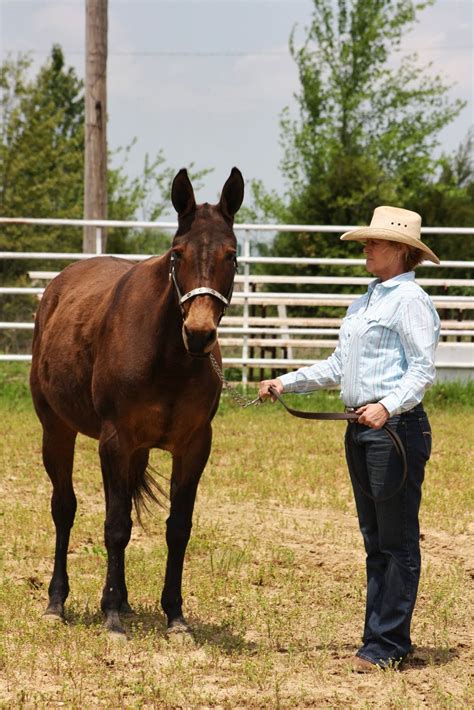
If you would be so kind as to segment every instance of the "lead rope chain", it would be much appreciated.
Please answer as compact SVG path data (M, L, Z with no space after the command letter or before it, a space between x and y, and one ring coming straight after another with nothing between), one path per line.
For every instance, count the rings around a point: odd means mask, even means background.
M230 395L236 404L240 407L245 408L249 406L261 404L262 400L258 397L252 400L250 400L244 397L226 380L222 371L213 354L214 353L210 353L210 360L213 368L221 382L224 388Z

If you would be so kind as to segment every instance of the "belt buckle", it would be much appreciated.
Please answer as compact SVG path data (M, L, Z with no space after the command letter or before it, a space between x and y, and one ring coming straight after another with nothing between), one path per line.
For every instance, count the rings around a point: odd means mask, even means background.
M345 407L345 412L348 413L354 413L356 412L356 408L354 407ZM348 424L358 423L356 419L350 420L352 419L348 420Z

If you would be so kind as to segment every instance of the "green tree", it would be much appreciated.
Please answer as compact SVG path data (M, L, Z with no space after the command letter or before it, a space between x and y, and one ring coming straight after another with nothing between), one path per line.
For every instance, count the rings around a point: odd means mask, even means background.
M296 46L294 31L290 39L290 51L298 67L301 88L296 97L300 115L295 119L286 108L281 117L282 171L287 183L284 197L266 193L260 183L253 184L256 215L305 224L365 224L378 204L396 204L421 211L427 224L429 200L419 199L435 187L444 193L451 159L435 157L440 130L452 121L464 107L461 101L451 101L448 94L450 88L440 76L434 76L418 64L417 55L400 56L401 40L415 20L417 13L431 3L400 0L314 0L313 15L302 46ZM274 241L275 253L308 256L347 256L360 253L360 245L348 243L341 244L336 236L281 234ZM456 188L461 195L466 188L459 184ZM450 216L457 219L456 210Z
M454 154L450 156L443 155L440 160L440 170L436 180L427 182L420 191L418 199L418 207L424 218L425 224L440 226L473 227L474 223L474 130L471 129L465 139ZM473 247L472 237L467 237L463 235L432 235L430 239L430 243L434 250L446 260L472 259ZM449 270L443 269L444 276L459 277L461 272L457 269ZM463 270L464 276L472 278L473 270Z
M81 218L83 214L84 170L84 103L83 84L72 68L67 68L61 48L54 45L49 59L34 77L30 78L31 60L27 55L5 61L0 67L0 215L5 216L48 218ZM118 167L108 170L109 219L129 220L134 218L158 220L169 201L169 191L174 170L166 166L162 151L153 159L146 157L142 174L131 179L126 170L128 158L134 141L114 156L115 162L121 158ZM0 251L82 251L82 231L72 227L0 225ZM118 229L108 231L108 251L126 253L136 252L159 253L167 249L171 241L169 233ZM2 296L0 303L0 320L29 320L36 308L34 297ZM38 262L21 260L0 260L0 283L4 285L31 285L27 275L28 270L37 268ZM29 332L8 331L2 335L2 349L17 349L30 340ZM66 265L57 261L45 262L40 267L55 270ZM194 171L191 165L191 175L198 180L208 171Z
M61 48L54 45L50 58L32 80L27 77L32 62L28 56L22 56L17 61L7 60L0 68L0 213L7 216L25 216L63 218L81 218L83 214L84 114L83 84L72 68L67 68ZM161 152L153 159L146 158L143 174L131 179L126 172L126 165L134 141L118 153L122 155L122 162L117 168L108 170L109 214L110 219L131 219L139 212L142 219L158 219L167 203L173 170L164 166L164 158ZM0 231L0 250L61 251L80 251L82 242L81 229L73 228L3 226ZM109 251L133 251L135 233L125 230L115 230L110 233ZM162 235L157 239L155 234L154 244L167 243Z
M34 81L28 81L27 77L30 61L23 56L17 63L8 61L1 67L2 111L0 154L0 212L4 215L47 217L81 217L82 183L78 177L81 173L84 135L83 126L84 107L81 82L72 69L66 70L61 49L55 45L50 59L40 70ZM70 248L80 244L81 235L76 230L48 227L33 229L3 227L0 236L0 249L50 250L67 241Z
M9 59L0 66L0 214L5 216L66 217L80 217L82 199L80 182L77 177L81 170L83 145L83 113L82 84L72 70L65 70L62 51L55 45L49 60L40 70L33 81L28 77L32 59L25 55L14 61ZM16 251L75 250L80 244L80 235L73 229L42 227L35 228L12 225L0 225L0 250ZM37 306L34 297L2 296L0 314L1 320L30 320ZM26 273L28 269L35 268L35 262L1 260L0 283L4 285L30 285ZM2 332L2 349L17 349L30 341L29 331L12 331ZM58 264L53 262L42 268L57 268Z
M130 145L116 151L115 158L122 157L119 167L108 172L109 219L126 220L133 219L147 221L158 221L170 204L170 188L176 169L165 165L164 153L160 150L153 160L145 154L143 171L140 175L130 178L127 172L127 163L135 142L135 138ZM118 228L108 230L108 251L112 253L161 254L171 246L172 234L155 229L138 230ZM192 162L188 167L188 172L196 190L200 190L202 178L209 173L209 169L197 170Z

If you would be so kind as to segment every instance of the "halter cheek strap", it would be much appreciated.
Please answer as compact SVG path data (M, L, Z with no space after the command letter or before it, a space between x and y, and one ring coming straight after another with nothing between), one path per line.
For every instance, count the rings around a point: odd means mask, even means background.
M220 321L231 301L233 290L233 282L226 297L219 292L212 288L203 286L195 288L183 295L180 289L177 281L175 268L176 258L172 252L170 260L170 266L169 279L173 281L178 296L178 300L183 317L185 316L183 305L188 299L201 295L211 295L218 299L224 303L224 307L219 320ZM237 260L235 258L234 265L235 272L238 269Z

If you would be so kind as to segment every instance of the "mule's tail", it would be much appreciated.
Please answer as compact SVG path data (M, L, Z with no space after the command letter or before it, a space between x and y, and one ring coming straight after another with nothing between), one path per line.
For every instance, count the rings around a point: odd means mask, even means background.
M149 503L154 503L166 510L168 507L169 495L163 486L157 479L158 476L168 482L168 478L148 463L139 481L136 481L132 494L133 501L137 517L139 524L143 526L143 522L142 515L144 511L149 513Z

